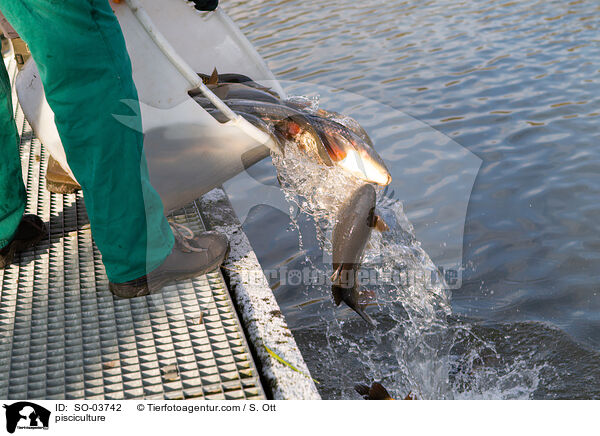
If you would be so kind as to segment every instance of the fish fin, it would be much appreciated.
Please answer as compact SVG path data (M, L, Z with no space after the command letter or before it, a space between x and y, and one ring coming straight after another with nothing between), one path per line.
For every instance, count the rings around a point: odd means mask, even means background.
M332 295L336 306L339 306L342 301L343 301L342 290L340 287L333 285L331 291L332 289Z
M365 399L369 399L369 388L367 385L363 384L356 384L354 387L354 388L358 394L360 394Z
M372 400L391 400L393 399L385 388L380 383L376 382L374 382L370 388L368 393L369 395L369 399Z
M412 392L411 390L406 396L404 399L405 400L417 400L417 398Z
M229 88L226 86L222 87L220 86L216 86L212 88L211 87L212 92L218 97L222 100L226 100L228 93L229 95Z
M346 158L347 152L341 147L337 144L331 135L322 130L317 130L318 134L331 162L332 163L326 166L333 166L333 163L341 161Z
M364 310L365 305L359 305L358 307L352 308L355 312L361 316L371 327L375 327L379 324L369 316Z
M384 232L389 231L389 227L385 222L381 216L374 214L372 222L371 227L375 228L376 230L380 232Z
M340 272L341 272L342 266L341 264L333 273L330 278L331 282L335 282L334 283L338 280Z
M277 138L277 142L279 145L279 150L284 158L285 156L285 145L287 142L287 140L281 132L277 129L273 129L273 135Z
M375 293L372 291L367 291L361 290L359 294L359 303L354 307L350 307L358 314L372 327L375 327L379 324L369 316L364 310L367 306L367 302L361 301L367 294L370 298L374 298Z
M218 83L218 74L216 66L213 71L206 84L209 85L217 85Z

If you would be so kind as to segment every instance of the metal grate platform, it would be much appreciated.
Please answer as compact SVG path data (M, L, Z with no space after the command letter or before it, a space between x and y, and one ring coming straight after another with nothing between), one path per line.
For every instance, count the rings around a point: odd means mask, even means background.
M160 294L128 300L116 300L110 293L100 254L93 242L82 195L56 195L46 191L44 176L48 156L24 119L22 111L17 109L17 125L21 127L21 156L28 195L27 213L36 213L48 224L50 236L33 249L20 255L12 265L0 273L0 398L7 399L190 399L257 399L266 398L224 280L219 270L197 278L170 285ZM195 203L170 218L197 231L204 227Z

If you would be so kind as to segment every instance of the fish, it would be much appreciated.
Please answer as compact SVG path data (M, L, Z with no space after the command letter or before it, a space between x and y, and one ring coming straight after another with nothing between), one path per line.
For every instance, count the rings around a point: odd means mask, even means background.
M264 102L259 102L248 100L228 99L223 101L228 107L234 111L251 114L273 125L274 129L277 130L281 138L290 140L296 143L300 149L319 163L326 166L334 166L331 158L321 139L321 135L316 131L306 114L292 108L282 105ZM198 96L193 98L205 108L215 108L208 99Z
M379 382L374 382L370 387L364 384L356 384L354 387L357 392L366 400L394 400L385 388Z
M364 129L355 119L349 116L345 115L339 113L334 111L330 111L322 109L318 109L315 114L316 115L322 118L325 118L338 123L346 127L358 136L368 145L372 148L374 148L373 142L366 131Z
M226 83L222 84L209 86L213 93L223 100L230 99L247 100L258 101L279 104L281 100L280 99L265 91L242 84L232 83Z
M320 164L327 166L333 166L333 162L329 153L322 141L321 136L316 130L308 118L306 114L283 105L260 102L255 102L247 100L228 99L224 102L233 110L237 110L253 114L264 120L272 123L274 127L283 137L296 143L299 149L315 160Z
M204 84L229 83L235 83L254 82L251 78L245 75L237 73L229 73L219 74L215 67L210 75L201 73L197 73L202 79Z
M263 132L271 134L271 127L263 120L251 114L246 113L238 111L234 111L236 114L241 116ZM221 123L229 122L229 118L216 108L206 108L207 112L212 115L215 119Z
M331 291L335 304L339 306L342 300L370 325L375 327L376 323L364 310L366 305L360 301L362 296L358 286L358 271L361 266L361 259L373 228L383 232L389 230L382 218L375 214L376 196L374 187L370 184L364 184L353 192L349 199L341 207L337 216L337 222L334 227L332 238L332 261L333 273L331 277L332 285Z
M218 97L222 100L229 98L244 99L258 101L264 101L274 103L280 102L279 95L273 92L268 88L259 85L248 77L240 74L233 74L219 75L215 68L210 76L200 73L198 73L202 79L204 84ZM202 91L196 87L188 92L191 97L203 96ZM226 81L221 78L226 77L233 81Z
M281 103L280 99L265 91L239 83L223 83L219 84L210 84L206 86L218 97L222 100L229 99L237 99L244 100L261 101L271 103ZM202 92L198 89L194 89L189 92L190 97L203 96Z
M318 163L327 166L338 166L358 178L370 183L386 186L391 183L392 177L384 162L374 148L368 135L356 121L335 112L329 112L321 109L314 114L284 102L263 91L248 87L244 83L222 84L217 83L220 77L215 70L207 80L207 86L233 110L254 115L273 125L280 145L287 139L295 142L299 148ZM206 109L214 107L208 99L196 90L189 92L191 96ZM343 117L349 125L342 124L335 119L342 121ZM285 148L279 147L284 152Z
M312 103L309 99L300 97L290 97L283 101L287 106L300 110L307 111L312 115L318 116L324 118L334 121L348 128L357 135L368 145L373 148L375 148L373 142L363 127L352 117L333 111L327 110L320 108L314 111L311 107Z
M307 115L308 119L312 122L317 131L321 134L321 139L327 149L334 164L343 168L358 178L370 183L374 183L385 187L391 183L392 177L383 160L375 150L375 149L369 146L357 135L347 127L333 120L312 115Z
M210 75L201 73L197 73L202 79L203 83L207 85L230 84L244 84L245 86L250 87L269 93L275 97L279 98L279 95L268 87L259 84L249 77L242 74L234 73L230 73L218 74L216 67Z
M357 392L366 400L394 400L382 384L374 381L370 387L364 384L356 384L354 387ZM417 398L410 391L403 400L416 400Z

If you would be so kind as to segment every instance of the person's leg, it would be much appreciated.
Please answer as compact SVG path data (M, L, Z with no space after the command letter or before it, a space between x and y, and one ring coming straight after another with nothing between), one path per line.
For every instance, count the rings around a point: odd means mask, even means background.
M0 250L7 246L15 233L22 218L26 204L26 193L23 180L19 151L19 141L17 128L14 120L9 77L3 61L0 56Z
M170 253L174 242L172 233L164 216L162 202L149 182L143 147L141 124L135 129L127 127L116 120L112 115L130 115L130 111L121 100L137 100L137 92L132 78L131 65L120 28L107 0L64 0L59 3L51 0L0 0L0 8L16 30L27 43L38 66L48 102L54 111L56 124L67 155L68 163L82 187L95 241L101 252L108 277L111 282L120 283L139 278L158 267Z
M12 263L16 254L33 246L46 236L47 232L45 225L40 218L34 215L23 215L26 204L26 194L22 174L19 153L19 141L17 128L14 120L10 81L3 61L0 56L0 270Z

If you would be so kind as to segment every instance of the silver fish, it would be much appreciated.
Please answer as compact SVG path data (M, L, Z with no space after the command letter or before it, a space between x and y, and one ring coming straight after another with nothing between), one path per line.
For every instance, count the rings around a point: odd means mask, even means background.
M338 215L338 219L333 231L332 243L333 247L332 259L333 273L331 277L332 283L332 293L336 306L343 301L373 327L377 324L364 312L365 304L360 301L361 294L358 285L358 271L361 265L361 259L373 228L383 231L387 230L387 224L375 213L376 195L375 190L372 185L366 184L358 188L342 206Z

